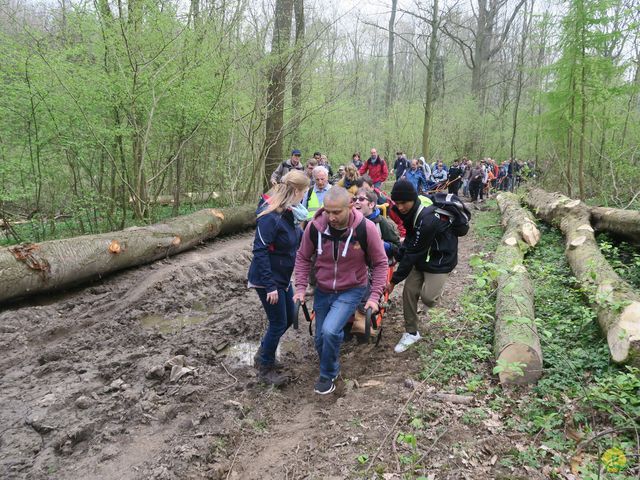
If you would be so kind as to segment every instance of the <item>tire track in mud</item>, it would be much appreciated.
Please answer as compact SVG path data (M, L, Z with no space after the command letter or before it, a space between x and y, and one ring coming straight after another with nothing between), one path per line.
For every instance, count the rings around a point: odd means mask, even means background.
M229 384L229 375L221 366L225 357L214 350L211 345L235 342L238 337L257 339L263 328L261 309L257 296L247 295L246 274L251 256L251 232L226 238L164 261L119 273L88 287L11 306L0 313L1 384L0 395L0 474L3 478L76 478L87 475L97 478L163 478L192 467L194 458L203 458L204 465L210 465L217 455L226 456L225 444L236 429L237 410L223 406L224 402L236 396L236 388L220 389L216 387ZM168 382L168 372L159 379L148 374L155 367L158 376L164 362L176 354L182 354L197 371L175 383ZM197 426L199 430L193 443L176 447L172 445ZM157 319L158 326L142 326L145 318ZM244 379L236 385L242 390L248 384ZM251 385L251 369L244 368ZM252 322L242 321L245 317L256 319ZM217 448L211 449L212 437ZM174 326L167 331L165 324ZM175 448L182 449L176 456Z

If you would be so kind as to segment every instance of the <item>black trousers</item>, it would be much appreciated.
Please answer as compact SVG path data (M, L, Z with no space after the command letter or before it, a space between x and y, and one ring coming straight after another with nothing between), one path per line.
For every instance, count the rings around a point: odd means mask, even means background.
M469 185L470 194L473 202L477 201L478 197L478 196L481 192L483 187L483 185L481 181L471 181Z

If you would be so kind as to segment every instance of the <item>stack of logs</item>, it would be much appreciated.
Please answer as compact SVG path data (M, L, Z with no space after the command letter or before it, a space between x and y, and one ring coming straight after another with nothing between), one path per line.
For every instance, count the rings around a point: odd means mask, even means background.
M523 201L541 219L560 228L565 237L568 263L597 314L599 324L606 337L612 360L618 363L640 364L640 298L627 283L618 276L601 253L594 235L594 230L604 230L633 243L640 243L640 212L598 207L589 207L579 200L573 200L563 195L533 188L527 191ZM533 288L523 265L523 258L527 250L535 246L541 236L531 214L520 206L519 197L509 193L501 193L497 198L505 230L501 244L496 250L495 262L499 271L497 294L495 334L495 354L501 383L509 384L534 383L542 374L542 353L535 323Z

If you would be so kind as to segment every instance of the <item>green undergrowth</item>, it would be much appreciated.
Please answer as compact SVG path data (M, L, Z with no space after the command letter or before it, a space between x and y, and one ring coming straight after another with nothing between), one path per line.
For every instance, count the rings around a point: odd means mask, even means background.
M634 246L630 244L616 241L605 234L600 234L597 238L600 249L618 275L637 289L640 289L640 248Z
M523 437L499 460L502 467L528 467L543 470L548 478L566 478L562 472L571 471L582 479L608 478L615 479L638 478L640 446L640 372L637 368L612 365L606 341L602 336L595 317L565 259L563 238L556 229L539 224L543 238L524 261L535 287L536 322L544 356L543 376L535 386L501 388L494 373L493 328L495 309L495 283L498 273L491 256L501 238L500 217L492 202L490 211L474 212L473 229L477 253L472 257L473 279L461 297L462 314L455 318L448 318L448 312L436 309L430 311L430 325L434 330L432 343L421 347L424 377L429 375L429 382L462 393L472 394L486 403L487 408L499 414L507 429ZM612 245L611 250L604 253L611 259L627 255L626 259L612 265L633 284L636 280L634 270L628 266L639 258ZM467 420L472 423L476 416L469 414Z
M133 218L132 212L128 211L123 220L122 212L110 213L94 205L83 205L79 204L70 206L68 213L55 219L50 216L36 214L28 221L11 223L13 232L0 230L0 246L6 246L21 243L32 243L84 235L105 233L130 227L154 224L174 217L173 206L169 205L158 205L152 206L147 217L143 220ZM216 208L222 206L219 200L212 200L206 203L192 203L186 202L181 204L177 215L186 215L205 208Z

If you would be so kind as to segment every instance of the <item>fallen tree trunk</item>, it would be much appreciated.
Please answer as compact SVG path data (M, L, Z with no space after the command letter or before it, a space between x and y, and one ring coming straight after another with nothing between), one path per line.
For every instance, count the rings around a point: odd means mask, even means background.
M501 244L497 247L494 259L500 273L498 281L494 338L494 350L500 382L504 384L525 384L537 382L542 373L542 353L535 323L533 287L523 263L524 255L529 248L535 246L540 238L540 234L530 213L520 207L519 198L511 193L502 193L497 196L497 202L502 214L502 223L505 229Z
M187 250L208 239L247 228L255 224L255 206L245 206L220 210L208 209L171 219L165 222L144 227L134 227L115 232L23 245L0 249L0 303L12 299L55 290L99 278L112 272L150 262Z
M599 324L606 337L612 358L615 362L640 364L640 298L627 283L618 276L601 253L597 244L590 221L591 210L579 200L573 200L561 194L548 192L538 189L530 189L524 201L545 221L560 227L565 236L566 244L565 252L573 272L588 296L591 304L596 311Z
M619 209L603 207L591 207L590 211L591 215L590 218L592 226L598 231L606 231L610 233L614 236L636 244L640 244L640 211Z
M180 194L180 203L205 203L213 199L217 199L220 195L216 192L188 192ZM175 195L159 195L147 201L149 204L164 205L170 205L175 203ZM133 203L134 199L130 197L129 199L129 203Z

